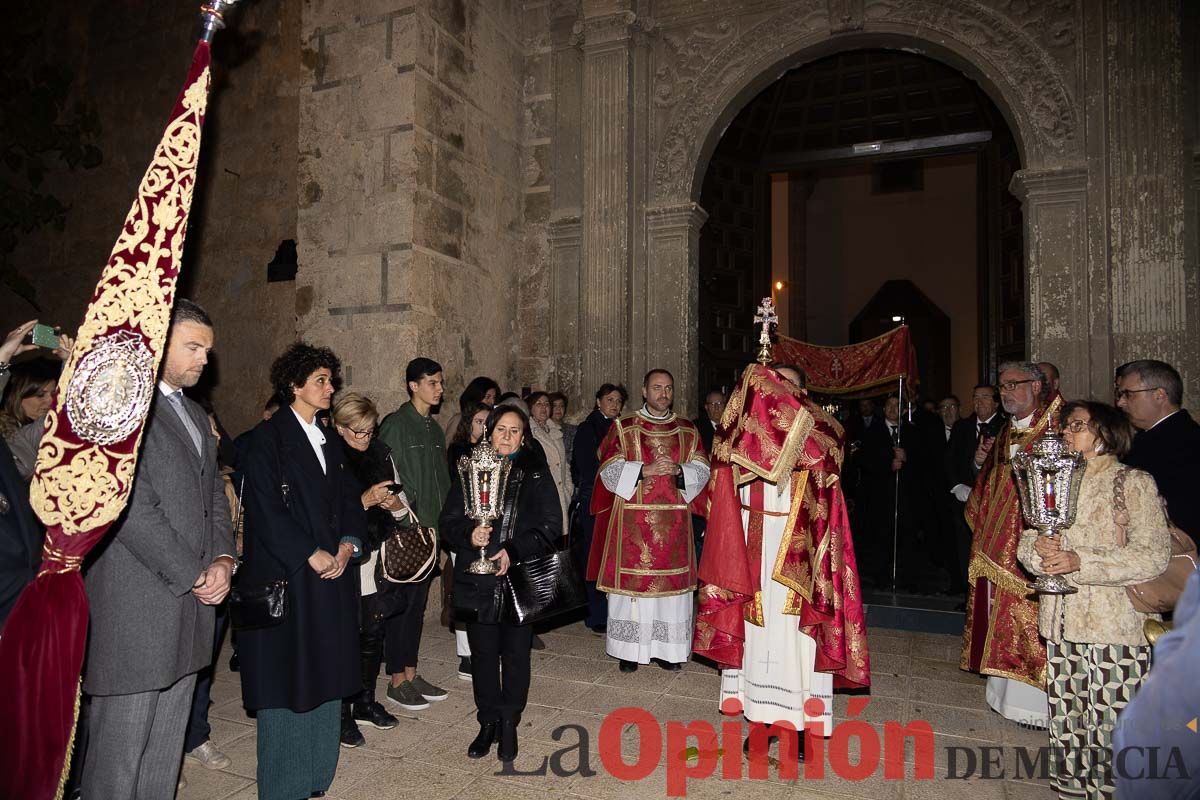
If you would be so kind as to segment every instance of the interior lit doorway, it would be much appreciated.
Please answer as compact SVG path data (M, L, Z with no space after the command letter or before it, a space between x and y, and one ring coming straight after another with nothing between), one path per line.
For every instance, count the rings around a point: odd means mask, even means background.
M893 318L902 316L912 329L920 363L922 394L936 398L951 392L968 399L973 385L991 375L999 361L1026 354L1026 302L1020 203L1007 190L1013 172L1020 168L1018 151L1005 120L982 88L954 69L932 59L904 51L858 50L838 54L789 70L746 105L726 130L708 166L700 201L709 216L700 237L700 389L731 385L756 349L751 313L758 299L772 293L780 311L780 334L824 345L842 345L872 337L895 325Z

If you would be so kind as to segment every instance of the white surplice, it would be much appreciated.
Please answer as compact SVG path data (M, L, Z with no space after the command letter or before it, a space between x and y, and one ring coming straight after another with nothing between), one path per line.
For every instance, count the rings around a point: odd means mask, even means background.
M806 721L821 725L824 737L832 732L833 674L815 672L816 642L798 629L798 616L784 614L788 589L771 577L776 555L783 539L791 498L790 488L785 486L781 494L773 484L767 484L763 493L764 510L771 513L764 515L760 581L762 596L764 627L746 622L742 669L721 670L720 703L732 697L741 702L747 721L769 724L787 721L798 731L804 729ZM744 530L749 530L750 483L739 488ZM805 701L817 697L824 705L824 713L816 716L805 713Z

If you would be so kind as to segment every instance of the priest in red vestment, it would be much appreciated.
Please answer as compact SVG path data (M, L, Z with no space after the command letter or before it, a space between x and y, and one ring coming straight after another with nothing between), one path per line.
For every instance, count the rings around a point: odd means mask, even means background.
M702 513L703 493L709 477L708 461L695 424L673 414L673 377L667 370L655 369L646 374L643 388L644 406L636 412L619 418L612 426L599 447L599 467L590 509L597 519L586 578L596 581L597 589L608 594L607 652L620 660L622 672L630 672L654 659L665 669L675 671L690 657L696 566L691 514Z
M748 721L769 724L788 723L799 731L807 724L820 723L826 736L831 732L832 688L864 688L870 685L870 666L856 560L841 483L845 431L801 388L764 365L748 366L724 413L715 439L706 542L700 568L700 607L695 636L695 651L722 666L721 700L738 699ZM811 697L822 701L823 711L805 704Z
M1046 652L1038 633L1038 601L1026 584L1031 580L1017 561L1016 549L1025 526L1010 461L1017 452L1030 452L1035 441L1045 433L1057 431L1061 396L1051 392L1044 374L1031 361L1001 364L999 378L1001 401L1010 418L995 438L982 440L975 456L980 471L966 505L965 516L973 534L968 572L969 586L960 668L989 676L986 698L990 707L1007 718L1035 727L1047 726L1048 706L1045 690Z

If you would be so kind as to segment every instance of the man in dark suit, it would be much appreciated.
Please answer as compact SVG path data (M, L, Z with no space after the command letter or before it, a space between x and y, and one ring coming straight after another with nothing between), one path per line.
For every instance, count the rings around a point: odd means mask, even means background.
M235 566L232 522L217 464L217 444L202 408L181 392L199 381L213 344L212 321L197 304L177 299L155 399L143 433L140 458L128 507L84 574L91 612L84 690L92 696L89 726L89 743L83 777L84 796L101 798L168 798L175 794L196 674L213 659L214 607L226 597Z
M19 475L7 444L0 440L0 633L23 588L36 576L41 563L41 554L44 534L40 526L35 523L28 499L28 485Z
M1182 407L1182 381L1178 372L1169 364L1153 360L1138 360L1123 365L1116 370L1116 403L1138 431L1132 448L1124 460L1125 464L1147 471L1155 478L1160 495L1166 500L1169 519L1195 541L1200 541L1200 496L1197 492L1197 483L1200 478L1200 426Z
M862 445L858 454L863 490L867 503L868 546L862 555L877 586L891 588L892 582L893 531L898 508L897 583L906 588L918 588L919 559L913 500L924 484L918 470L922 451L921 435L915 424L901 419L899 398L890 395L885 402L883 415L876 415L862 434Z
M726 396L720 388L713 388L705 396L703 408L700 415L693 421L697 428L705 448L705 452L711 454L713 441L716 427L724 410L726 402Z
M972 398L974 413L953 425L944 462L947 489L952 507L951 515L955 526L955 544L958 569L956 588L965 594L967 587L967 572L972 534L964 516L965 503L974 485L982 462L986 454L980 455L980 444L986 439L994 438L1006 418L1000 407L999 394L996 387L988 384L979 384L974 387Z

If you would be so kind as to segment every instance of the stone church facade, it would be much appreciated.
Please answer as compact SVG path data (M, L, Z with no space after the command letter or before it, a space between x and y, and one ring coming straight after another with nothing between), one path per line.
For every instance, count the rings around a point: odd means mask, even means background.
M707 214L698 201L705 170L723 131L743 105L786 70L843 50L902 48L942 61L982 85L1017 138L1021 164L1010 189L1023 203L1030 355L1059 364L1069 394L1108 398L1114 365L1138 357L1160 357L1182 368L1190 406L1200 394L1200 299L1197 264L1197 12L1177 0L496 0L269 0L247 9L239 34L259 33L257 55L231 67L211 125L218 125L204 209L227 222L204 222L193 245L196 295L229 330L267 330L259 348L225 348L222 364L238 383L217 402L254 405L265 388L265 351L297 335L332 346L345 358L349 383L390 408L403 399L403 362L420 353L443 361L453 394L474 374L492 374L511 387L562 387L584 411L596 386L609 379L636 386L648 366L672 369L681 407L696 411L698 241ZM266 287L259 268L238 279L246 263L265 264L279 238L296 239L300 268L293 288ZM258 163L263 182L294 192L293 198L215 194L237 161ZM236 129L258 118L275 152L255 154ZM280 105L263 117L252 103L243 116L220 112L251 93L269 104L272 86ZM259 224L265 202L296 210ZM107 253L103 226L96 226L94 265Z

